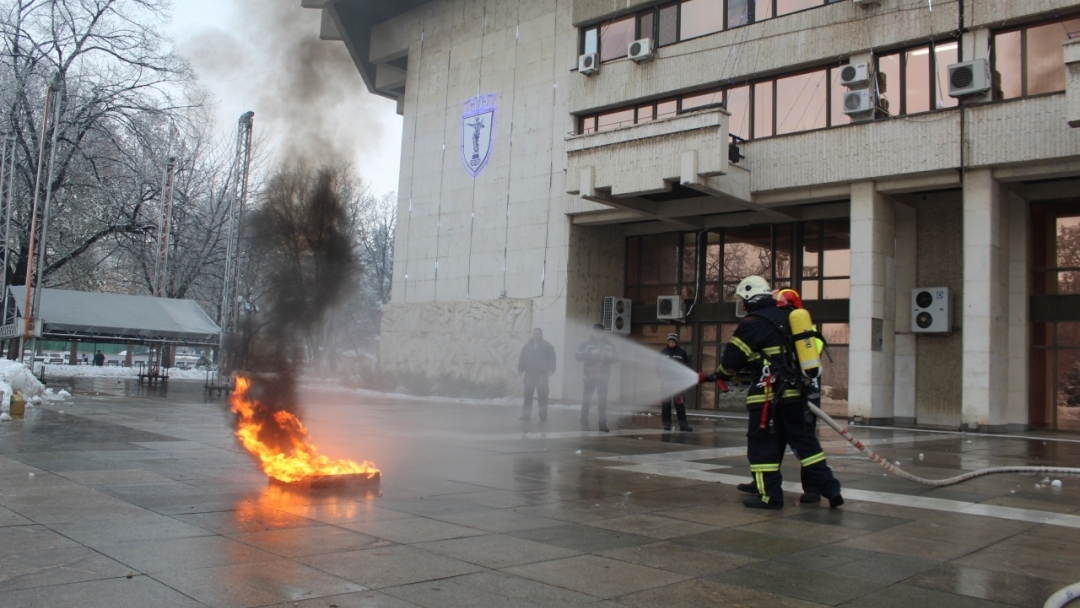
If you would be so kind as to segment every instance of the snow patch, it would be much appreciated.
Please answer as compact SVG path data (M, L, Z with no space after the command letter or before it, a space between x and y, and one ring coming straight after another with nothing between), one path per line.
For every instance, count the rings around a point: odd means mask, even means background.
M46 371L47 377L58 378L103 378L136 379L139 373L139 367L128 368L113 366L82 366L58 365L46 365ZM170 379L181 380L202 380L206 378L206 371L199 369L184 370L177 368L170 368L169 373Z
M11 416L8 413L4 412L0 414L0 422L7 422L12 420Z

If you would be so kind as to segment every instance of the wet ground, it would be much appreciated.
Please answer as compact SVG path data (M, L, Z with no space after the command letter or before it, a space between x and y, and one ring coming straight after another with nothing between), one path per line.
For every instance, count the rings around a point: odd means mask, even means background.
M849 503L840 510L798 505L796 483L782 512L747 511L733 484L750 478L743 454L743 420L695 418L693 434L659 432L659 417L629 416L614 420L612 434L580 433L575 409L555 408L547 424L517 422L517 408L441 402L411 402L308 389L305 419L315 440L332 456L373 460L385 474L379 489L297 492L270 486L249 458L236 450L222 402L203 398L201 383L174 382L164 395L111 379L51 384L75 388L73 399L29 410L26 420L0 424L0 604L6 608L37 606L121 607L254 606L348 607L623 606L1040 606L1054 590L1080 580L1080 478L1066 478L1061 489L1043 483L1042 477L1000 476L933 491L887 475L828 434L823 437ZM856 434L912 472L938 478L992 465L1033 464L1080 466L1080 436L1031 434L1013 438L861 428ZM787 480L798 481L797 463L789 456L783 470Z

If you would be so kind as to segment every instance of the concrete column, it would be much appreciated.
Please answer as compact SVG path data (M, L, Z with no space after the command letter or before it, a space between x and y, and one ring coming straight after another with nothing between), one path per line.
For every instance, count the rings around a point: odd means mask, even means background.
M1064 59L1066 66L1066 79L1067 119L1069 126L1075 128L1080 127L1080 38L1074 38L1064 43Z
M1007 213L1008 251L1008 395L1006 421L1010 431L1025 431L1029 424L1028 404L1030 393L1029 389L1030 325L1029 319L1028 258L1030 235L1030 215L1028 202L1015 195L1009 195Z
M73 365L78 365L78 341L72 341L70 349L69 364L75 366Z
M895 205L878 192L874 182L860 182L851 186L851 282L849 390L849 415L858 416L873 424L892 424L894 420L895 286L896 225Z
M917 211L903 204L896 204L896 272L895 307L896 313L895 330L894 416L896 424L912 426L916 423L916 336L911 331L911 293L917 286L918 269L917 246Z
M127 345L124 367L129 368L133 367L133 343L128 343Z
M964 270L963 347L961 378L963 388L962 401L962 424L971 429L986 427L994 433L1007 430L1005 417L1008 383L1008 346L1009 339L1008 316L1008 227L1003 216L1004 205L1001 187L994 180L990 168L969 171L965 177L963 197Z

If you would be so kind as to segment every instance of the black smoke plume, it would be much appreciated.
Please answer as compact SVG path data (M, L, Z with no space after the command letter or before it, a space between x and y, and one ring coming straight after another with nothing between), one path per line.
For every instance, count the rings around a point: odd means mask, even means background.
M327 311L341 302L353 285L360 269L352 247L347 204L340 192L341 170L328 168L313 171L302 168L282 169L270 180L262 196L262 203L250 218L246 235L262 310L239 324L240 336L238 352L232 353L238 374L253 378L250 396L267 407L259 409L266 418L262 440L273 445L275 433L284 433L272 419L273 412L283 410L298 415L297 370L317 356Z

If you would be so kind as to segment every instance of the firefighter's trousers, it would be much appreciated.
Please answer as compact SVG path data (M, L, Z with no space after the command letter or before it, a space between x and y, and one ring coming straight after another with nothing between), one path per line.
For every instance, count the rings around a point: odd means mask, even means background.
M754 409L749 411L748 457L758 492L764 502L783 501L782 479L780 468L787 445L791 446L802 466L801 477L804 491L816 492L827 498L840 494L840 485L827 465L822 447L816 436L816 420L803 401L771 405L772 427L760 428L762 408Z

